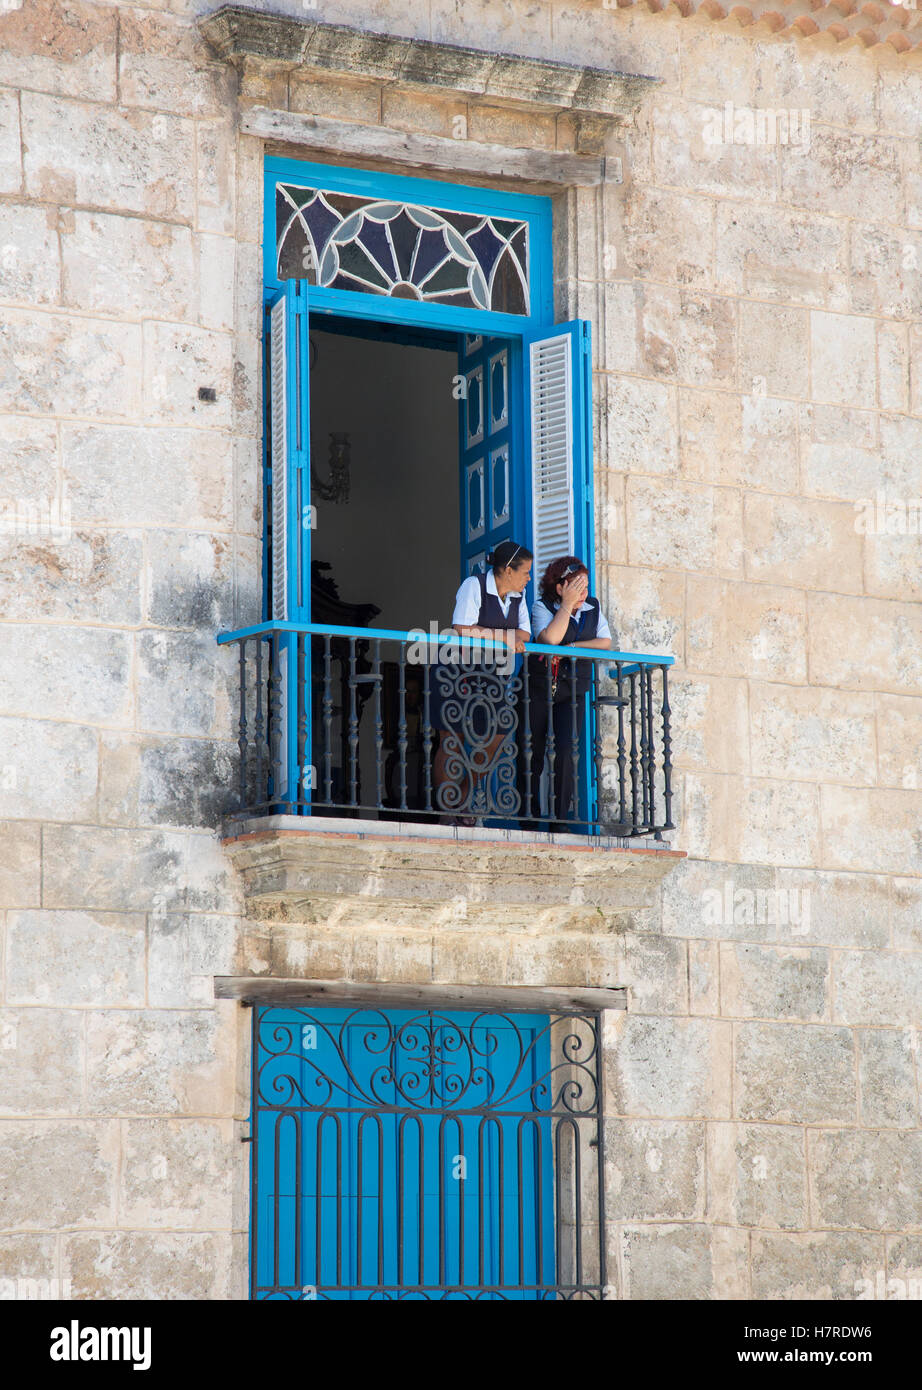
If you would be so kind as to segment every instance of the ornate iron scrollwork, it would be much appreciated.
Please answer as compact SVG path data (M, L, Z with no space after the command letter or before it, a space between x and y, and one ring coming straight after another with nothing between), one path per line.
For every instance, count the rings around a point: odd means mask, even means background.
M465 813L477 816L515 817L520 810L520 796L516 786L517 730L518 725L517 698L522 686L520 677L510 677L489 666L470 668L440 665L434 668L435 686L441 704L441 726L445 733L445 780L435 793L438 809L450 814Z

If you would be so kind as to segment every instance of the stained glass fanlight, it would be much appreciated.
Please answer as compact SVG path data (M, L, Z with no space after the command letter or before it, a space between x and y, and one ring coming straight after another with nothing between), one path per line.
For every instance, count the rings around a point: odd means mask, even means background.
M279 279L302 278L320 286L521 315L528 314L528 222L458 212L282 184L276 184L277 258Z

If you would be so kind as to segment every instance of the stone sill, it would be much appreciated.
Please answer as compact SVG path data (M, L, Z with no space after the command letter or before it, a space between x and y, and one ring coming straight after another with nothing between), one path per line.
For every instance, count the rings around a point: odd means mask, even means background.
M685 855L664 843L639 845L634 841L571 835L543 835L520 831L331 819L306 827L302 817L274 816L224 825L224 848L242 877L249 913L258 916L315 922L335 918L345 925L405 927L432 926L448 914L468 927L610 931L610 919L629 910L652 907L660 881Z
M221 59L241 65L248 59L307 74L312 70L425 89L442 94L475 96L496 104L543 112L566 112L619 119L630 116L658 78L476 49L250 10L243 6L226 5L197 20L202 35Z

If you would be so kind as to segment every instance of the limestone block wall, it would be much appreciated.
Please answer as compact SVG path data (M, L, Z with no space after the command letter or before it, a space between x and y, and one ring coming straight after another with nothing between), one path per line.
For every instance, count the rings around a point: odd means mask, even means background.
M614 1286L621 1297L858 1297L866 1281L922 1279L918 1033L921 1009L922 539L905 519L920 482L920 82L915 59L851 44L756 35L705 18L572 3L319 0L310 18L651 74L661 81L606 151L623 159L624 183L557 197L557 310L594 321L597 517L603 596L627 648L673 651L680 865L649 904L626 916L600 913L597 979L556 979L592 956L559 931L443 937L394 916L369 926L352 903L293 922L246 920L241 885L215 835L235 752L232 666L213 633L258 613L262 142L235 132L238 101L451 136L464 114L469 139L573 150L575 121L395 87L252 70L244 80L213 58L194 30L194 5L9 2L0 7L0 1032L0 1278L70 1278L75 1297L242 1297L246 1286L246 1011L211 998L212 975L278 969L386 980L542 981L628 984L630 1010L609 1023L609 1209ZM807 145L714 143L728 100L739 110L810 113ZM889 528L858 529L856 503L878 497L904 505Z

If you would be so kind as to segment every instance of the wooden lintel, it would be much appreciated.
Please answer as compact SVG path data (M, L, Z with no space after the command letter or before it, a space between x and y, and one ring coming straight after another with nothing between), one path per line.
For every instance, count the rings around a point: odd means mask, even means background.
M327 153L389 161L421 169L430 169L547 184L591 186L605 182L608 162L605 157L521 148L405 132L392 129L255 106L240 112L240 128L243 133L281 142L290 143ZM612 180L619 181L614 170Z
M474 1010L489 1012L592 1013L607 1009L624 1011L627 1006L626 988L622 987L601 988L552 986L497 987L457 984L366 983L337 980L312 980L255 976L220 976L214 978L214 997L255 1004L408 1008L440 1008Z

